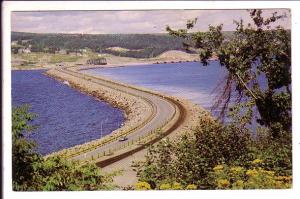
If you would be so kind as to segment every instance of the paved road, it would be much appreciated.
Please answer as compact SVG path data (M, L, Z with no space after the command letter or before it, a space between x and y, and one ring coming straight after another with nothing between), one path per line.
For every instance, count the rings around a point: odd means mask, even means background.
M146 100L152 106L154 115L150 121L127 136L128 140L121 142L117 140L100 147L88 152L79 155L71 158L75 160L79 160L88 158L92 156L96 157L98 153L101 154L105 151L118 147L132 141L132 140L136 140L141 136L148 134L149 132L161 127L165 122L171 119L175 112L175 107L167 100L162 97L143 91L112 82L104 80L99 78L93 77L76 72L64 69L58 71L71 75L82 78L89 76L87 81L91 81L102 86L106 86L135 96L139 96Z

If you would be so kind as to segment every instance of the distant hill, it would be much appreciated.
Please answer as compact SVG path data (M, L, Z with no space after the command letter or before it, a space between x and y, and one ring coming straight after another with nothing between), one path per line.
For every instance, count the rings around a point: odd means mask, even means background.
M116 55L125 56L132 56L130 50L134 50L139 49L139 51L137 56L142 57L147 57L146 54L149 56L153 55L154 56L168 50L183 50L182 45L182 40L168 35L169 34L94 34L42 34L32 33L12 32L12 41L16 41L27 40L32 46L34 51L39 51L46 48L55 49L68 49L72 51L85 48L89 48L96 52L105 53L112 53ZM116 46L121 48L128 49L128 51L116 51L112 49L107 49ZM137 54L135 50L133 53Z
M104 53L109 53L118 56L141 58L149 58L157 56L166 51L173 50L179 50L183 51L185 50L182 44L182 38L176 38L167 34L57 34L35 33L12 32L11 37L13 41L18 41L19 44L23 44L22 41L26 41L26 45L31 45L31 52L41 52L46 50L50 52L54 52L60 49L66 49L70 51L76 51L80 49L89 48L95 52ZM115 50L117 46L118 50ZM125 50L120 50L121 49L127 49Z
M166 60L171 60L175 61L184 60L189 60L189 61L193 60L197 60L199 57L199 55L195 54L190 54L182 51L170 50L171 51L167 51L161 54L157 57L157 59Z

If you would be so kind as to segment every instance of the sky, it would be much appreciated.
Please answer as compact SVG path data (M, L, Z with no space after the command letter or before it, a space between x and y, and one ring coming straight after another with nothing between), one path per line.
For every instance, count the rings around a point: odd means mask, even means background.
M229 31L234 30L236 26L232 21L243 19L245 23L252 22L247 10L149 10L147 11L41 11L19 12L12 12L11 21L12 31L40 33L71 33L94 34L105 34L146 33L165 33L166 26L169 25L175 29L180 28L184 28L187 20L198 17L198 21L194 29L198 31L203 31L207 30L208 25L216 25L223 24L223 30ZM263 10L264 16L271 16L271 13L275 12L287 14L287 18L283 20L279 20L275 25L280 25L289 30L291 26L290 17L290 13L288 9L268 9L270 10Z

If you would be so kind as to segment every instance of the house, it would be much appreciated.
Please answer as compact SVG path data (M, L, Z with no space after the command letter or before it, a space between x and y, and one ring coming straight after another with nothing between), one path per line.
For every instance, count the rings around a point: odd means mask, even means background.
M21 42L23 45L26 44L32 40L30 39L26 40L21 40Z
M18 53L27 53L25 54L31 53L31 50L28 48L20 48L19 50L18 48Z
M31 50L29 48L25 48L23 52L29 54L27 53L31 53Z
M87 49L79 49L80 52L85 53L87 52Z

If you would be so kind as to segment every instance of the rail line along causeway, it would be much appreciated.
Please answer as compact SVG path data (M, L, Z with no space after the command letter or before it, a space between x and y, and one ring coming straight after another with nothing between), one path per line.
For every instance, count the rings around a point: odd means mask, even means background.
M87 75L78 71L74 67L52 69L46 72L47 75L61 81L67 81L70 86L80 90L80 91L94 96L124 110L126 114L126 120L123 126L105 137L80 145L51 154L49 155L62 155L71 160L78 161L83 164L86 162L94 162L100 167L104 167L121 160L135 153L144 149L149 145L154 143L176 131L183 130L187 128L191 128L196 121L200 114L205 115L209 115L203 109L194 105L178 99L174 97L164 95L150 90L109 80L103 77ZM126 140L120 141L121 137L126 137Z

